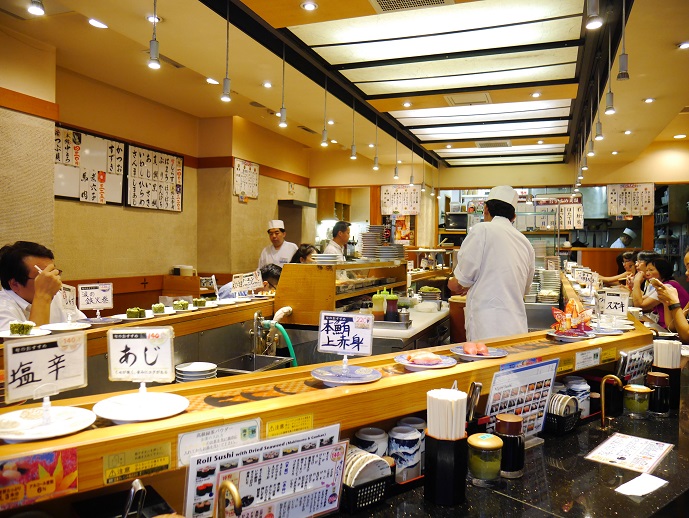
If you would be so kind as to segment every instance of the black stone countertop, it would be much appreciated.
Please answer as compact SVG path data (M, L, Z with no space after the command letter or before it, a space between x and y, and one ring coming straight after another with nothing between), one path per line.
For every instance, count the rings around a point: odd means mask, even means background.
M610 431L600 431L600 420L583 423L567 435L558 437L546 436L544 443L527 450L525 472L522 478L514 480L501 479L495 488L479 488L467 483L465 504L446 508L425 501L423 485L349 516L378 518L451 517L459 516L488 518L527 517L609 517L641 518L653 516L689 517L689 510L682 495L689 490L689 426L681 426L678 417L654 420L633 420L623 415L615 420ZM651 474L668 481L668 484L638 501L616 492L615 488L639 475L639 473L584 459L585 456L614 432L618 432L670 443L675 445Z

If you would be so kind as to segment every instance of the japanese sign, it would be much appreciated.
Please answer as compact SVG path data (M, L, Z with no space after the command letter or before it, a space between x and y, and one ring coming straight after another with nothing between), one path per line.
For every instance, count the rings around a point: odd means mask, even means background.
M643 184L613 184L607 186L607 195L608 215L613 216L625 216L629 215L634 216L649 215L653 213L654 209L654 183L645 183Z
M232 293L245 292L251 290L258 289L263 287L263 280L259 269L254 272L233 275L232 282Z
M0 463L0 469L3 473L12 474L12 476L3 475L4 482L0 486L0 511L21 506L30 505L37 501L60 497L78 491L77 448L70 448L61 450L20 457L5 459Z
M241 493L244 510L242 516L267 516L259 511L269 505L275 509L287 499L293 499L298 495L307 495L317 491L325 491L316 498L319 503L311 513L299 514L273 511L274 516L308 516L338 508L346 444L339 441L339 425L326 427L232 448L191 457L187 474L185 516L215 517L215 495L221 483L230 479ZM228 510L225 516L234 516L233 512Z
M172 467L171 456L171 444L167 442L105 455L103 457L103 479L105 484L113 484L132 479L171 469Z
M353 355L366 356L372 354L373 315L359 314L352 314L337 312L328 312L322 311L320 315L318 337L318 351L346 355Z
M109 309L113 307L113 283L99 283L101 284L78 285L78 304L80 310L92 310Z
M584 369L600 365L601 355L601 348L597 348L588 350L575 353L575 369L578 370Z
M61 291L61 297L62 305L64 310L70 312L76 312L76 295L77 291L75 287L66 284L62 284Z
M86 335L82 332L57 335L53 338L41 337L6 341L4 350L5 364L5 403L13 402L55 394L67 390L83 387L87 385L86 363Z
M178 435L178 467L188 466L191 457L219 450L256 442L260 434L260 418L195 431Z
M418 214L420 210L421 190L421 185L411 185L385 185L381 186L381 215L388 215L397 214L404 215L414 215Z
M239 196L251 198L258 198L259 164L234 157L234 171L233 194Z
M604 305L601 312L604 314L626 317L628 308L629 293L625 293L620 291L615 291L609 290L605 292L605 298Z
M183 179L183 158L168 154L134 146L129 146L127 189L128 193L128 203L131 207L182 212Z
M174 330L170 325L163 327L153 327L110 329L107 334L108 346L109 380L114 381L172 382L175 378L173 359L173 344Z

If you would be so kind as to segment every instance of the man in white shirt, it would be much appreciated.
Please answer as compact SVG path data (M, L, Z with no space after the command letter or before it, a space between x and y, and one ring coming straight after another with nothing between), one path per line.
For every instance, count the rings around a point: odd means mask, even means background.
M529 332L523 296L529 292L535 269L535 252L527 238L511 225L515 218L518 194L511 186L499 186L492 189L484 206L484 222L474 225L463 242L457 256L457 264L453 276L448 282L448 288L465 295L468 291L465 318L467 340L474 341Z
M37 243L25 241L19 241L11 245L6 245L0 249L0 282L3 288L0 292L0 330L8 330L10 321L32 321L38 326L50 323L59 323L68 321L67 311L63 307L60 291L62 284L60 276L61 271L55 267L53 254L51 250ZM77 310L75 318L85 318L84 314Z
M625 228L623 232L618 239L613 242L610 248L626 248L630 245L637 235L634 231L629 228Z
M285 241L286 232L283 220L270 220L268 223L268 235L272 244L268 246L262 251L259 259L258 268L259 269L268 264L274 264L281 267L285 264L290 262L294 254L298 248L296 244Z
M334 226L332 230L332 235L333 237L326 246L322 254L338 254L342 260L346 260L346 255L345 250L350 237L350 223L343 221L338 221Z

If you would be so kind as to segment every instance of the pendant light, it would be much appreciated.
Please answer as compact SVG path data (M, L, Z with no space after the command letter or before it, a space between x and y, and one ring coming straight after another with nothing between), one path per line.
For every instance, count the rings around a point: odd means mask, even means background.
M357 158L356 152L355 135L355 98L352 101L352 139L350 159L355 161Z
M603 21L599 13L599 0L587 0L587 11L586 28L589 30L594 30L599 29L603 25Z
M602 124L600 120L600 106L597 111L597 115L598 121L597 119L596 127L595 140L603 140L604 136L602 130ZM598 102L600 98L600 71L598 72L597 89L597 96L596 98Z
M280 117L279 127L283 128L287 127L286 111L285 104L285 45L283 44L282 69L282 103L281 108L279 113Z
M379 169L378 145L378 121L377 116L376 114L375 133L375 155L374 159L373 168L374 171L378 171Z
M324 118L322 134L322 139L320 144L323 148L328 146L327 130L327 77L326 75L324 82Z
M590 111L591 119L589 131L589 149L587 153L587 157L591 157L595 156L593 132L594 119L593 114L593 107L591 102L590 107Z
M619 72L617 76L617 80L628 80L630 76L629 77L628 64L628 56L626 52L625 39L626 15L626 0L623 0L622 5L622 52L619 57Z
M42 0L31 0L29 7L27 9L30 14L37 16L41 16L45 14L45 10L43 5Z
M414 184L414 147L412 143L411 154L411 171L410 175L409 186L413 186Z
M230 85L229 72L229 24L230 26L229 17L229 8L230 10L229 1L227 3L226 26L226 72L225 76L223 80L223 91L221 97L221 101L226 102L231 102L230 90L231 91Z
M156 38L156 31L158 18L157 15L157 0L154 0L153 23L153 32L152 39L149 44L149 56L148 67L155 70L160 69L161 65L159 59L159 44Z
M608 78L609 90L606 94L606 103L605 114L610 115L615 114L616 111L614 107L614 95L611 88L612 82L611 70L612 66L611 41L611 31L609 31L609 61L608 72L609 70Z
M425 158L422 165L422 184L421 191L422 193L426 191L425 186L425 175L426 163Z
M395 165L393 179L397 180L399 179L398 164L398 141L397 130L395 133Z

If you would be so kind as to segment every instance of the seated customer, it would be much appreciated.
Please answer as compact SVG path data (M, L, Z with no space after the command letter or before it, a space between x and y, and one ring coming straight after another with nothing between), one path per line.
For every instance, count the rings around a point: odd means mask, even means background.
M632 251L628 251L623 253L619 256L621 259L624 272L610 277L599 276L599 281L606 286L617 286L621 285L626 287L630 290L633 285L633 278L636 273L635 263L637 253Z
M14 244L3 246L0 250L0 282L3 289L0 293L0 330L8 330L10 321L32 321L37 326L52 323L68 322L68 312L64 309L60 292L62 284L60 276L61 271L55 267L53 254L51 250L37 243L26 241L18 241ZM76 310L76 318L86 318L82 312Z
M646 271L649 279L657 291L662 288L660 283L674 287L678 294L679 302L681 307L685 307L689 302L689 293L676 281L672 277L673 270L672 266L668 260L662 257L658 257L648 262ZM662 304L658 304L653 311L658 314L659 318L658 322L662 327L666 327L665 322L665 312Z
M312 255L318 255L318 251L314 245L308 244L301 244L295 253L289 263L314 263L315 261Z
M254 292L259 293L265 291L270 291L276 289L279 280L281 275L282 268L280 266L270 263L260 268L260 271L263 282L263 286L254 290ZM233 283L231 281L218 289L218 298L223 299L241 297L248 295L248 291L232 292Z
M629 305L641 308L644 313L651 312L660 302L654 286L650 282L646 282L647 278L646 271L648 262L657 257L656 253L652 251L641 251L637 253L636 268L636 273L632 280L632 286L631 290L632 300Z
M689 323L686 318L689 312L689 303L682 304L679 292L672 284L659 284L656 288L659 298L664 306L664 316L667 329L678 333L681 340L686 343L689 343ZM684 256L685 274L689 282L689 248Z

